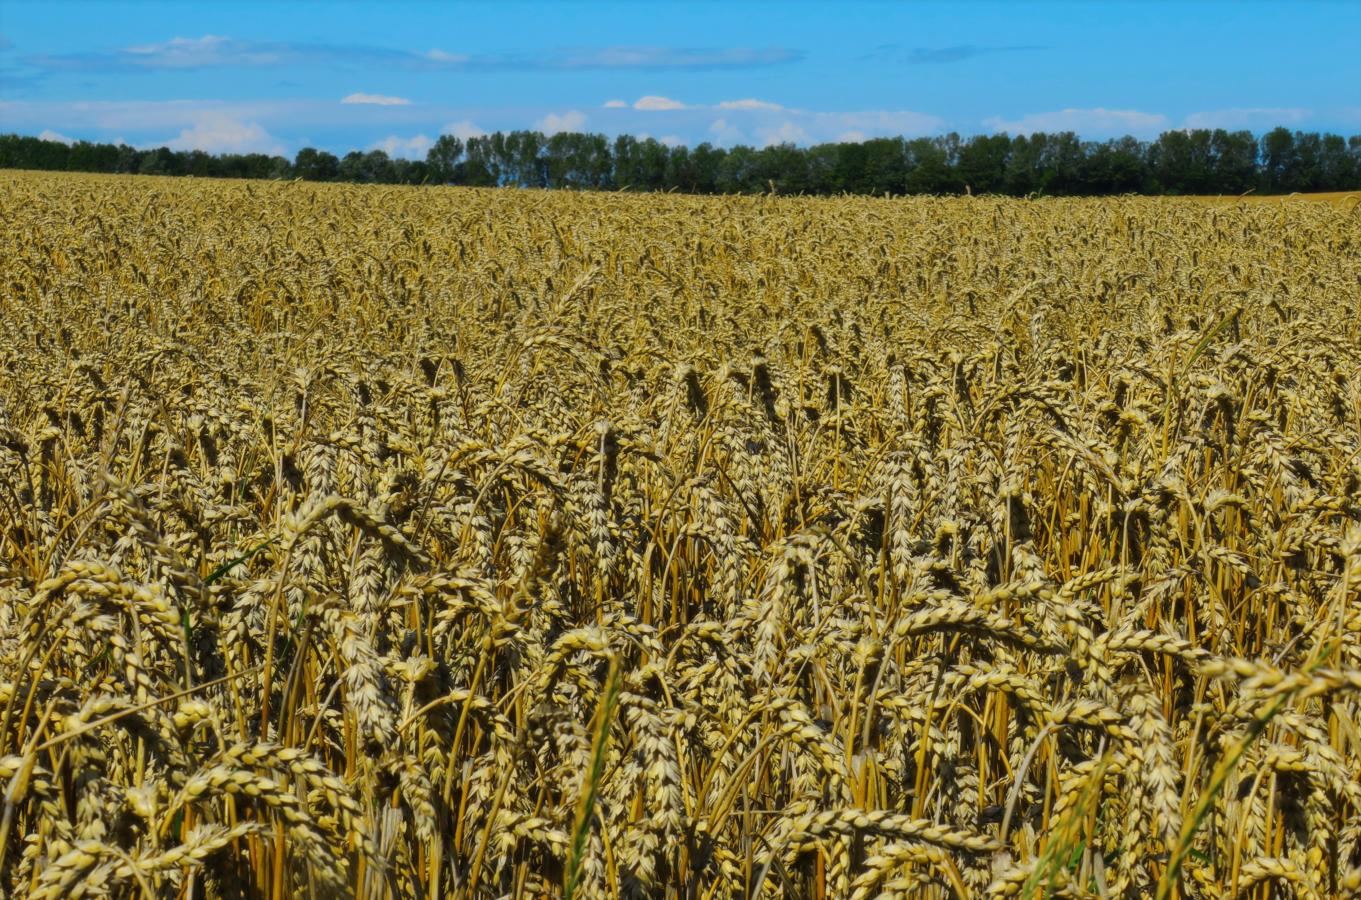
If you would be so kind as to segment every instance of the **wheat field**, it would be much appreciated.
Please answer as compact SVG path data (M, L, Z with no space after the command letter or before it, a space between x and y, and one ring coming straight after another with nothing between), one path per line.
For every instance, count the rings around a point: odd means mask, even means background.
M711 198L4 174L0 181L0 893L16 897L1144 897L1336 897L1361 890L1361 207L1281 201Z

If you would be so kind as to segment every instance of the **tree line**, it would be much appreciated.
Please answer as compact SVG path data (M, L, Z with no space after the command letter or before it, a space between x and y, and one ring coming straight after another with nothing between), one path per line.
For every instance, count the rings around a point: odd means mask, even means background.
M440 136L422 161L391 157L382 150L352 151L342 156L307 146L292 159L259 153L222 154L86 142L67 143L13 134L0 135L0 168L262 179L290 179L389 184L423 184L713 193L849 194L974 194L1045 195L1286 193L1361 189L1361 135L1345 137L1278 127L1258 137L1251 132L1201 129L1169 131L1148 142L1128 136L1104 141L1083 140L1073 133L887 138L801 147L786 143L764 147L669 146L650 138L577 133L501 132L475 137Z

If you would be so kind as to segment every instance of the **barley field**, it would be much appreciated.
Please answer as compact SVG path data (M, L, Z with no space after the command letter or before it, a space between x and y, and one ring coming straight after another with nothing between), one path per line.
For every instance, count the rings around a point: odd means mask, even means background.
M15 897L778 897L1338 897L1361 892L1361 212L1356 204L1119 198L1097 200L712 198L2 174L0 193L0 893Z

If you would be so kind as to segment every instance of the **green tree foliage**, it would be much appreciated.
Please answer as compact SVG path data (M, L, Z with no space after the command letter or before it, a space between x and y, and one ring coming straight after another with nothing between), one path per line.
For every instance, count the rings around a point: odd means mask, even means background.
M293 164L293 169L295 177L313 181L329 181L334 180L338 177L339 169L339 160L334 154L308 147L298 151Z
M441 135L427 152L426 160L430 181L437 184L454 184L459 180L464 149L463 141L452 135Z
M339 181L382 184L422 184L712 193L849 194L978 194L1045 195L1274 193L1361 190L1361 138L1291 130L1279 127L1256 138L1251 132L1201 129L1170 131L1149 142L1128 137L1085 142L1072 132L1046 134L889 138L801 147L784 143L765 147L668 146L654 139L564 132L551 135L525 130L468 137L441 135L422 160L392 159L382 150L351 151L342 158L312 147L300 149L293 161L264 154L221 154L82 142L71 144L12 134L0 135L0 167L205 177Z

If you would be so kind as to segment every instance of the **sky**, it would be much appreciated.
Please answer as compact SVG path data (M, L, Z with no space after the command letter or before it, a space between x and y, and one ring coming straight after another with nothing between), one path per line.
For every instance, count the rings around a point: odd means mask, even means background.
M1264 130L1276 127L1361 134L1361 0L1321 2L1078 2L705 2L598 3L274 2L73 2L0 0L0 132L223 152L293 153L307 145L338 152L381 148L395 156L420 158L436 137L528 128L650 136L671 144L807 144L890 135L980 134L1070 130L1092 139L1194 127Z

